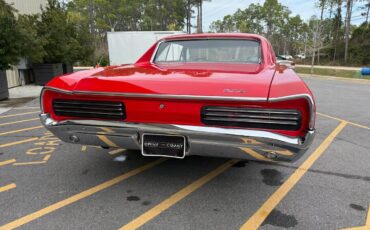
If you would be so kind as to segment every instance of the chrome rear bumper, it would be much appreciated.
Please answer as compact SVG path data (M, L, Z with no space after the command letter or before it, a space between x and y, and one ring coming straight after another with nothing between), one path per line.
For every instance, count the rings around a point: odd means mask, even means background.
M196 155L243 159L269 161L296 161L308 149L314 137L315 130L309 130L304 138L290 137L266 131L210 127L182 125L156 124L133 123L109 121L87 120L69 120L58 122L54 120L47 114L41 114L40 117L42 124L57 137L66 142L79 144L141 150L141 139L143 133L148 133L174 135L181 135L186 137L186 155Z

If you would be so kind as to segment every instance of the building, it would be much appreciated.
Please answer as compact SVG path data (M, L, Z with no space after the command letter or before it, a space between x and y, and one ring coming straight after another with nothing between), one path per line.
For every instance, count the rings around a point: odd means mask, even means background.
M45 7L47 3L47 0L5 0L6 3L10 4L17 10L19 14L30 14L28 15L34 14L41 13L41 7Z
M24 85L33 81L31 72L29 68L28 63L26 59L22 58L19 64L11 69L6 71L7 80L9 88ZM47 0L5 0L5 2L11 5L16 9L18 14L27 14L29 15L41 13L41 8L45 8L46 4L47 4Z

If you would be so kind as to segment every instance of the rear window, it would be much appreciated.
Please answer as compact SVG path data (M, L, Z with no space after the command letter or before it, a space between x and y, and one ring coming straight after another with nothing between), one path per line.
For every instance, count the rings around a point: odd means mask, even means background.
M260 42L255 40L227 39L204 39L202 40L183 40L167 41L160 43L154 58L154 63L181 62L206 62L229 63L244 63L259 64L262 62L261 57L261 51Z

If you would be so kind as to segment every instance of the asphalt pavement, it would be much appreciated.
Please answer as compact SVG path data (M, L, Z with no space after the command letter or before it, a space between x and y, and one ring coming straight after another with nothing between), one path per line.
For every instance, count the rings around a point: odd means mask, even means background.
M370 230L370 84L365 82L304 77L316 97L318 115L316 120L317 134L311 149L298 161L292 164L246 161L191 156L181 160L142 157L139 152L120 149L107 149L63 143L46 131L41 125L37 117L39 112L37 99L0 115L0 229L120 229L223 229L339 229L357 227Z

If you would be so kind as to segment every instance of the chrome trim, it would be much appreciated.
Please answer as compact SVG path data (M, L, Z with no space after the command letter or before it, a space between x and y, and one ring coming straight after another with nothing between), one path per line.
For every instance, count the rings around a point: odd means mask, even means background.
M55 112L58 116L58 113L66 113L77 114L75 113L80 114L92 114L105 115L122 116L125 114L121 112L117 113L102 112L92 111L76 110L69 110L65 109L62 111L56 110L54 109Z
M207 118L203 118L203 120L207 121L220 121L224 122L225 121L235 122L248 123L257 123L270 124L274 124L291 125L298 125L298 122L294 121L276 121L270 120L256 119L238 118L219 118L209 117Z
M262 121L265 119L270 120L268 119L285 120L291 120L295 121L300 119L297 117L279 116L272 116L247 114L238 114L237 117L240 118L256 118L261 120ZM230 115L229 113L221 112L207 112L206 116L222 117L226 117Z
M200 100L223 101L241 101L262 102L266 102L268 98L256 97L239 97L217 96L207 96L185 95L162 94L153 94L131 93L118 93L110 92L88 91L74 91L64 90L52 87L46 86L42 89L42 97L44 91L49 90L66 94L71 95L86 95L101 96L105 96L133 98L167 99L190 100Z
M221 107L215 106L211 107L208 107L203 110L215 112L222 112L224 111L229 112L248 113L265 113L276 114L295 115L299 115L299 112L295 111L297 110L278 109L258 109L238 107L225 107L219 106Z
M157 53L159 47L161 43L175 41L180 41L199 40L254 40L260 43L261 55L262 58L263 56L262 48L261 46L262 40L259 38L251 38L233 37L229 37L225 35L224 37L220 36L221 37L214 37L208 36L210 37L204 37L200 38L196 37L192 38L192 37L183 38L183 37L176 38L177 35L173 35L161 39L157 44L157 45L151 57L150 62L150 63L155 65L154 59ZM262 61L258 63L261 64L264 62Z
M213 134L233 135L240 136L257 137L261 137L265 138L272 139L292 145L299 145L302 143L301 142L300 138L294 138L274 133L266 131L254 130L237 129L229 128L231 129L226 128L210 127L199 126L179 125L172 125L181 129L199 132L203 132Z
M44 93L46 90L45 86L44 86L41 91L39 100L40 108L41 113L44 113L43 105L43 101Z
M284 97L270 98L269 97L268 102L277 102L289 100L302 98L306 99L309 105L310 113L309 129L312 130L314 129L315 116L315 112L314 101L311 95L307 94L295 94L297 95L282 96Z
M106 103L106 101L101 102L99 101L93 101L71 100L56 100L58 101L53 101L57 104L59 104L59 106L69 106L73 105L82 106L102 106L113 107L117 107L121 108L122 106L122 102L117 102L113 101L109 103Z
M53 108L60 109L75 109L76 107L64 105L53 105ZM123 111L123 109L121 108L99 108L100 111ZM93 110L91 107L83 106L79 106L80 109Z
M180 135L186 137L186 155L196 155L235 158L254 160L263 160L272 161L268 156L272 154L277 157L274 161L294 161L301 157L308 149L314 137L315 130L309 130L303 138L299 137L291 137L267 131L229 128L168 124L135 123L125 122L94 120L67 120L58 122L52 119L49 114L40 114L40 118L43 125L51 132L65 142L74 143L74 140L78 139L79 144L112 147L141 150L142 138L143 133L170 135Z
M212 107L208 107L203 110L215 112L229 112L248 113L266 113L275 114L294 115L299 115L299 111L298 113L297 110L287 109L258 109L238 107L226 107L218 106L214 106Z
M165 43L165 40L161 40L163 41L158 42L156 47L152 54L150 61L151 64L155 65L154 60L155 57L157 53L158 49L161 43L162 44L164 41Z
M57 99L52 101L52 107L56 115L76 117L84 117L88 116L90 118L102 118L123 119L126 117L125 107L123 102L111 101L100 101L78 100L63 100Z
M151 98L168 99L191 100L201 100L224 101L257 102L278 102L287 100L303 98L307 100L309 104L310 114L310 119L309 126L310 130L314 129L315 114L314 101L310 94L299 94L280 97L272 98L250 97L242 97L208 96L180 95L164 94L149 94L127 93L117 93L107 92L85 91L74 91L64 90L53 87L48 86L44 86L41 92L40 101L40 108L43 113L43 105L42 101L43 95L46 90L49 90L66 94L71 95L83 95L108 96L118 96L132 98Z

